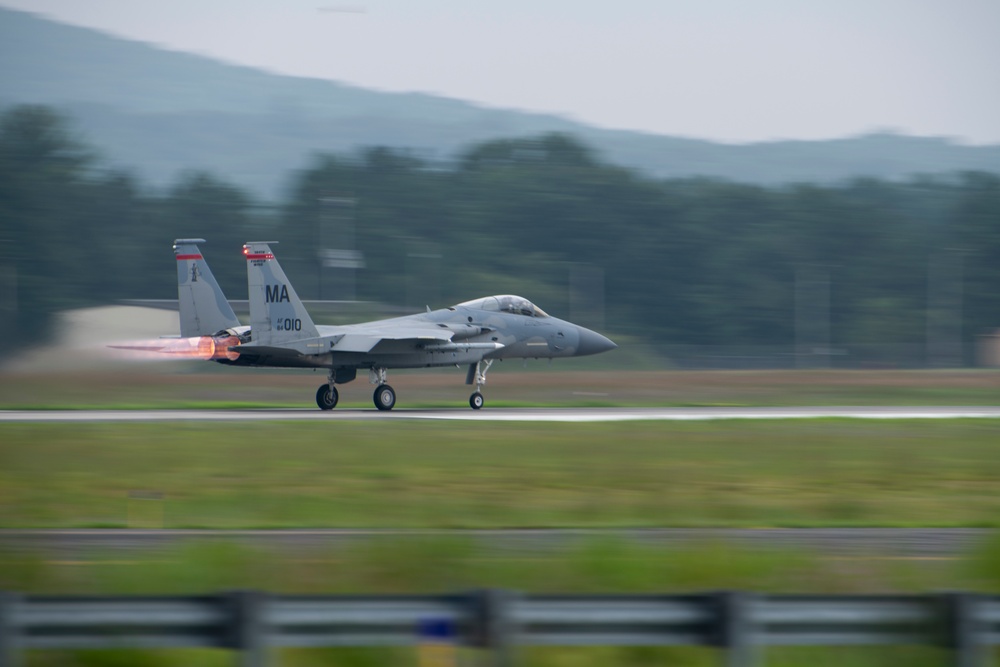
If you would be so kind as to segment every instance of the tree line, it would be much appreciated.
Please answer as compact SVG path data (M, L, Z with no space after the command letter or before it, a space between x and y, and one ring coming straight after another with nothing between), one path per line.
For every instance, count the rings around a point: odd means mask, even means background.
M19 345L43 338L55 311L131 298L176 298L170 241L179 237L203 237L213 269L230 298L246 298L245 268L237 253L245 240L276 239L285 270L303 298L353 298L413 307L438 307L490 293L521 293L557 316L599 308L608 332L658 343L702 345L921 344L956 338L966 342L1000 326L1000 175L980 172L917 177L904 182L859 179L834 185L798 183L772 188L706 179L657 179L607 163L575 138L559 134L492 141L470 147L455 161L443 166L397 148L375 147L348 155L317 154L298 172L288 175L286 194L278 203L261 202L217 175L189 171L163 192L153 190L128 171L103 168L95 149L73 137L70 121L47 107L19 106L0 114L0 223L3 337ZM350 286L337 261L363 262Z

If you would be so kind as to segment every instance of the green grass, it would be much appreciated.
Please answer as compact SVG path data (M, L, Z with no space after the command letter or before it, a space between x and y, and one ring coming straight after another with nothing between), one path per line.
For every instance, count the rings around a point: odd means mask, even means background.
M0 424L0 527L279 527L999 526L1000 420L874 421L827 419L747 422L589 424L585 425L405 422L92 424ZM0 588L40 593L188 593L248 588L294 593L451 591L492 586L535 592L683 592L732 588L770 592L922 592L930 590L1000 591L1000 540L953 560L916 560L829 556L797 551L752 550L722 543L665 548L606 538L564 548L488 551L471 539L422 537L360 544L335 550L258 551L216 541L147 552L81 553L40 557L0 543ZM524 405L994 405L1000 402L1000 374L993 372L779 372L551 373L545 363L501 365L486 390L489 407ZM323 376L221 369L210 374L123 373L4 377L0 385L0 408L312 407L312 394ZM595 648L521 650L524 665L715 665L719 655L709 648ZM937 665L946 658L939 649L912 647L767 649L767 665ZM30 652L27 665L230 665L235 657L226 651L152 651ZM401 407L463 407L468 393L460 371L393 374ZM281 665L417 665L413 649L281 650ZM342 407L370 407L371 388L362 379L342 389Z
M362 544L336 549L256 550L230 543L195 543L151 553L77 555L74 560L48 560L0 547L0 588L32 593L87 594L189 594L251 588L286 594L349 593L418 593L451 592L492 587L535 593L676 593L734 589L770 593L914 593L932 590L970 590L990 593L1000 590L1000 539L994 539L975 552L951 561L928 564L876 559L847 559L787 550L747 549L721 543L688 545L682 548L655 547L620 539L595 539L564 549L492 551L473 540L460 538L426 538ZM717 652L707 648L523 648L520 653L525 665L617 665L636 666L660 664L696 666L719 664ZM923 647L881 647L847 648L769 648L767 665L941 665L942 655L938 649ZM229 665L234 660L231 652L182 650L178 651L35 652L29 665L80 664L105 665ZM290 666L416 664L415 648L280 650L281 664ZM478 658L470 651L462 649L463 659Z
M415 527L826 526L1000 526L1000 454L1000 420L885 421L826 419L818 420L561 424L392 422L96 424L0 424L0 527L112 527L145 526L227 528L342 527Z
M203 540L180 542L152 551L103 552L80 548L70 555L44 557L0 544L0 588L34 594L112 595L139 594L194 594L208 591L252 588L283 594L427 593L468 590L484 587L513 589L531 593L585 593L702 592L710 590L743 590L761 593L914 593L929 590L965 590L1000 593L1000 537L999 533L970 552L951 559L925 561L900 558L830 555L792 548L772 549L711 541L665 546L619 537L587 537L558 546L523 543L496 549L474 538L459 536L403 536L351 542L333 548L307 544L290 547L253 548L234 541Z

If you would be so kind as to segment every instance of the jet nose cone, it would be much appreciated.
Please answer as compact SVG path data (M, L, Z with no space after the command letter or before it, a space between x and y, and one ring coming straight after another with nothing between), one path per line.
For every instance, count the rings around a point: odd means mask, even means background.
M580 326L579 331L579 341L576 353L577 356L593 355L618 348L616 344L606 337L598 333Z

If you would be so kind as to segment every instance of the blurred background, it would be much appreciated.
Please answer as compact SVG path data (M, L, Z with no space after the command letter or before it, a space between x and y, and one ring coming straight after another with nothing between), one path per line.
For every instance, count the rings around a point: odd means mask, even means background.
M142 368L108 365L107 342L177 334L175 238L205 238L204 256L239 314L247 294L243 242L273 239L286 274L318 323L345 323L437 308L490 294L522 294L547 312L607 334L620 349L576 362L509 364L490 378L490 407L590 406L997 405L1000 359L1000 51L1000 6L994 0L793 2L784 0L469 3L446 0L363 0L349 5L267 0L0 0L0 408L188 408L310 407L321 374L258 372L190 361ZM32 593L198 593L218 588L255 588L288 593L424 592L493 586L536 592L760 591L861 593L1000 589L998 419L782 420L560 424L349 420L300 422L0 423L0 589ZM527 664L715 664L711 648L527 653ZM465 405L460 370L401 374L409 408ZM916 655L891 649L872 654L770 652L771 664L941 664L935 648ZM340 651L284 652L282 664L414 664L410 654ZM229 664L227 655L180 652L171 657L57 655L50 664ZM364 380L345 388L344 405L372 410Z
M665 13L642 3L598 34L614 48L646 19L670 37L678 24L710 30L701 44L671 42L704 60L686 60L657 41L621 61L585 29L602 19L594 8L567 15L561 3L503 17L484 9L459 16L438 2L416 16L393 3L340 7L252 4L242 13L228 6L131 9L109 0L83 6L52 0L0 8L0 348L4 358L83 327L77 309L176 297L170 242L177 237L207 238L206 255L229 298L246 299L245 276L239 250L244 240L278 239L284 267L303 298L328 302L318 320L417 311L491 293L522 293L550 312L644 347L635 364L663 368L892 368L979 367L1000 365L1000 154L997 99L986 76L990 45L973 25L992 11L986 3L964 2L965 14L922 5L898 15L891 2L871 11L778 12L778 2L741 14L722 2ZM413 86L445 86L405 65L410 44L426 43L442 29L484 69L472 78L460 68L439 73L456 87L490 77L516 101L533 89L565 89L562 104L580 107L562 114L508 110L431 94L394 91L384 59L413 75ZM634 83L650 86L645 101L624 96L603 106L579 95L581 70L599 58ZM525 31L510 73L467 42L494 21L501 36L511 37L530 19L552 21L549 40ZM801 42L822 21L857 41L843 62L831 63L827 36L811 47ZM270 17L274 39L248 63L272 71L231 64ZM575 121L617 107L658 111L658 128L650 116ZM963 33L972 45L954 49L957 39L927 47L925 30L937 20L941 40ZM385 91L314 77L352 71ZM594 70L584 89L622 89L606 71ZM445 55L440 44L412 57L429 68ZM552 69L539 79L524 68L528 53ZM741 21L748 31L768 26L777 46L735 29ZM907 132L872 129L895 112ZM705 93L749 77L757 88ZM565 108L541 95L522 106ZM689 137L695 132L742 140L737 144ZM124 322L151 321L154 315L125 311ZM320 52L321 35L348 41ZM348 33L368 37L386 32L367 49ZM804 88L791 60L812 71ZM870 68L896 89L879 92ZM297 38L305 45L295 59L286 51ZM159 46L135 41L144 37L177 41ZM395 22L411 19L413 29L401 35ZM177 52L178 44L214 57ZM696 100L706 121L696 127Z

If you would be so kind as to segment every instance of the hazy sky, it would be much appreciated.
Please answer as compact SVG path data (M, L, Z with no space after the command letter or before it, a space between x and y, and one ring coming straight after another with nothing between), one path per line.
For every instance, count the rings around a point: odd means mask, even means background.
M784 138L803 139L832 138L888 128L911 134L952 136L969 143L1000 143L1000 0L345 0L0 0L0 5L45 14L53 18L180 50L287 74L332 79L381 90L430 92L493 106L555 113L595 125L736 142Z

